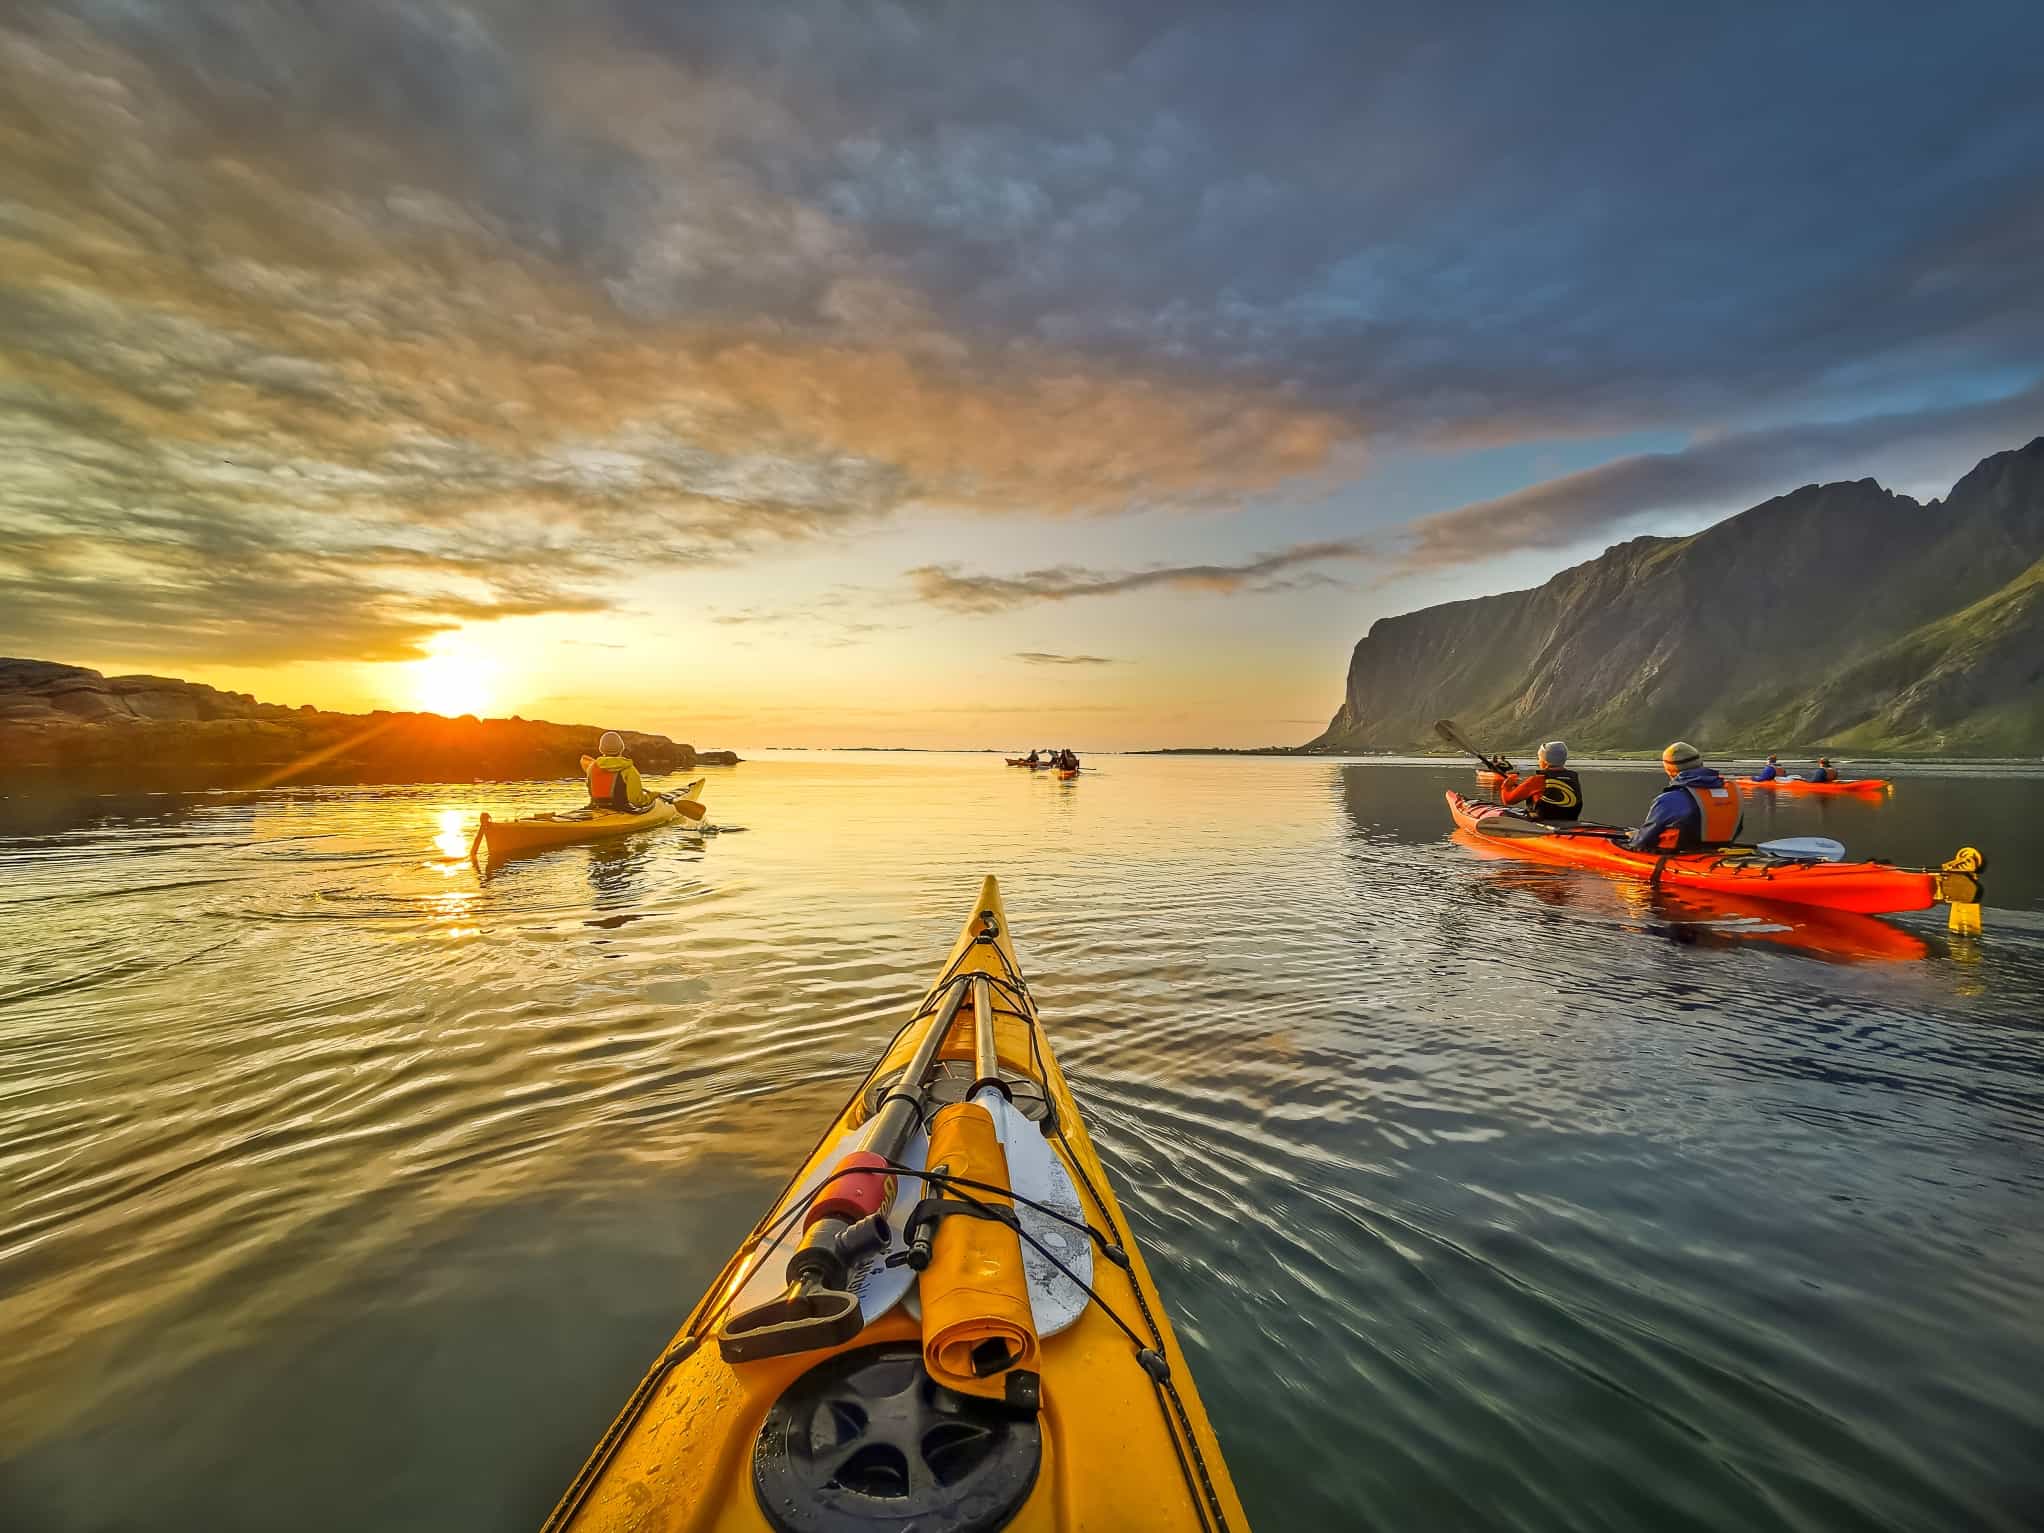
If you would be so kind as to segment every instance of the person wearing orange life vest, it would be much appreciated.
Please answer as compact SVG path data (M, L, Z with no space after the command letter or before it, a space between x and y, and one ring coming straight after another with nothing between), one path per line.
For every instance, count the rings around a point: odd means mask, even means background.
M1840 775L1827 757L1820 756L1815 768L1803 775L1800 780L1815 783L1832 783L1840 780Z
M600 807L634 813L641 812L656 802L656 796L646 789L636 766L625 752L625 742L617 731L607 731L599 738L599 756L582 758L591 803Z
M1697 747L1679 740L1665 747L1661 764L1670 781L1651 804L1644 823L1621 845L1637 851L1682 852L1728 845L1736 841L1743 821L1739 795L1716 770L1705 766Z
M1580 780L1566 765L1568 754L1565 743L1557 740L1545 743L1539 749L1535 771L1522 779L1515 771L1506 771L1500 782L1497 796L1500 803L1506 805L1525 804L1524 813L1530 818L1542 821L1573 821L1579 818L1583 804Z

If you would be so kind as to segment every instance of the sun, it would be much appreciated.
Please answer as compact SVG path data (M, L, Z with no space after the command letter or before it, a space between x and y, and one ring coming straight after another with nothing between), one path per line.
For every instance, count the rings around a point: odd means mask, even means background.
M491 701L494 666L488 661L474 656L449 653L434 655L410 665L409 683L414 704L419 710L454 717L469 713L481 717Z

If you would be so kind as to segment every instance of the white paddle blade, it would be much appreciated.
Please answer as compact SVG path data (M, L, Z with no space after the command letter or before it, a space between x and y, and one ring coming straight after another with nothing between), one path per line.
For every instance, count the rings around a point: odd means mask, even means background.
M1757 850L1782 860L1836 862L1844 860L1846 848L1839 842L1830 838L1816 837L1793 837L1761 843Z

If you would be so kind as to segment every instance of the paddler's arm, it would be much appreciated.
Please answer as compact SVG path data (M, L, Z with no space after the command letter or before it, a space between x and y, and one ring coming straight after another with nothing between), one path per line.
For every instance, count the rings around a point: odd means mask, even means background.
M651 804L655 797L644 786L639 770L633 762L627 761L622 770L622 774L627 790L627 799L633 806L642 808Z
M1658 844L1665 830L1679 823L1685 805L1686 793L1664 791L1655 798L1643 823L1623 844L1630 850L1659 850Z
M1507 773L1499 786L1498 799L1501 804L1510 805L1538 798L1545 788L1545 776L1537 771L1522 780L1514 773Z

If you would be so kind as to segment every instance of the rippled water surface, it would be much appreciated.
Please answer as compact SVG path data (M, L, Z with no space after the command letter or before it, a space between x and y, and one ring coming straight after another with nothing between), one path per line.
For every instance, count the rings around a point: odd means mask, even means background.
M1860 852L1935 862L1969 840L1993 856L1985 940L1948 939L1935 912L1886 923L1812 923L1754 908L1675 907L1594 875L1503 861L1450 838L1440 790L1470 783L1460 768L1311 761L1112 758L1071 784L968 756L771 757L710 774L711 836L669 829L476 873L464 859L476 812L553 807L561 786L298 790L0 812L0 1527L498 1530L536 1525L631 1386L939 963L986 870L998 873L1055 1042L1176 1318L1249 1510L1262 1528L2036 1528L2044 1518L2044 912L2034 778L1908 777L1891 800L1756 808L1770 834L1834 834ZM1651 795L1651 774L1590 772L1593 809L1622 817Z

